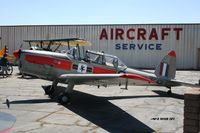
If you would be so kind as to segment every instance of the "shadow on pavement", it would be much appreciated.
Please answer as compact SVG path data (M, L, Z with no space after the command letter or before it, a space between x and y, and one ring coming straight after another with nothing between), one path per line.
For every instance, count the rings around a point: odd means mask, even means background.
M184 100L184 95L182 94L176 94L172 92L171 96L170 94L169 96L166 92L158 90L152 90L153 92L159 95L159 97L166 97L178 99Z
M155 131L134 117L129 114L125 111L108 101L108 99L113 99L110 97L100 97L85 93L77 91L73 91L75 92L72 95L71 104L67 105L65 105L65 107L84 118L100 127L109 132L132 132L130 133L137 132L152 132ZM135 98L133 97L127 97L125 96L124 98ZM120 96L120 99L123 99L123 97ZM115 99L117 98L116 96Z
M71 95L71 103L64 106L78 115L84 118L98 126L109 132L121 132L127 132L125 133L132 132L130 133L137 132L153 132L154 130L149 127L142 122L137 119L129 114L127 112L116 106L107 100L124 99L134 98L145 97L150 97L146 95L142 96L124 96L104 97L100 97L93 95L81 92L75 90ZM55 99L34 99L24 100L10 101L10 104L36 104L40 103L57 102L57 97L53 98ZM60 86L59 86L55 93L56 95L65 88ZM153 96L151 97L160 97L157 95Z
M25 76L23 77L21 76L16 77L19 79L24 79L28 80L35 79L39 79L37 77L31 76Z
M22 100L10 101L10 104L33 104L44 103L55 102L51 99L31 99L27 100ZM3 104L7 104L5 103L7 102L3 103Z
M109 132L153 132L154 130L149 127L142 122L137 119L129 114L125 111L111 103L109 100L126 99L143 98L166 97L179 99L183 100L184 99L184 95L176 94L172 93L172 95L167 95L167 93L159 90L153 90L153 92L157 94L155 95L150 95L128 96L121 96L101 97L97 96L78 91L75 90L71 95L71 103L64 106L78 115L84 118L98 126ZM55 99L35 99L23 100L11 101L10 104L36 104L40 103L57 102L57 97L53 98ZM64 87L59 86L56 90L55 95L58 95L62 90L63 92Z

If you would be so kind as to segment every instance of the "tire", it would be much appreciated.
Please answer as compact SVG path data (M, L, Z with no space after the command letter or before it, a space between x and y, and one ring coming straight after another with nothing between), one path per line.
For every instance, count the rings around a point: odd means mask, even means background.
M69 103L70 102L70 98L68 94L67 94L61 93L63 94L60 94L58 98L58 102L63 105Z
M7 68L7 74L10 75L13 73L13 67L10 65L8 65Z

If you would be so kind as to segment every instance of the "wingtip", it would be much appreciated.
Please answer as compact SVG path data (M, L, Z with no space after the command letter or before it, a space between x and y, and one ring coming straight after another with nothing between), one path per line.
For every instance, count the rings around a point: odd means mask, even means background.
M176 57L176 52L173 50L169 52L168 55L172 57Z

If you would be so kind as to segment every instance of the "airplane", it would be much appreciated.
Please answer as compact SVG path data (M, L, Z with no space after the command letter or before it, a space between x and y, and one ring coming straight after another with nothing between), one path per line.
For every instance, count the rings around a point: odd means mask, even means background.
M64 92L60 93L58 97L60 104L67 104L70 100L70 95L73 91L74 85L85 84L98 86L98 89L100 86L115 85L125 85L125 90L129 86L133 85L158 86L164 86L168 89L167 94L171 95L171 87L174 87L183 85L192 87L196 87L200 85L179 81L175 79L176 67L176 54L174 50L170 51L161 61L156 68L154 73L147 72L129 68L116 56L102 52L100 52L89 50L85 50L85 47L92 44L88 41L77 38L68 38L64 39L58 39L36 40L23 40L29 43L31 49L27 50L17 50L13 53L15 57L19 59L19 64L18 64L20 72L26 74L38 77L39 78L47 80L52 81L52 85L48 86L44 89L46 94L52 97L53 93L54 93L58 83L68 84ZM66 51L64 52L59 49L60 45L68 47ZM54 45L55 49L51 49ZM37 45L33 47L32 44Z

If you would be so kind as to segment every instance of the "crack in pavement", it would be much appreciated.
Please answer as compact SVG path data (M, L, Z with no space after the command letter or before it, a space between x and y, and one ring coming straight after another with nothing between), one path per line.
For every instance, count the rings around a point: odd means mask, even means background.
M63 108L59 108L59 109L48 114L36 120L36 122L40 122L41 120L46 118L51 115L57 112L65 110Z

